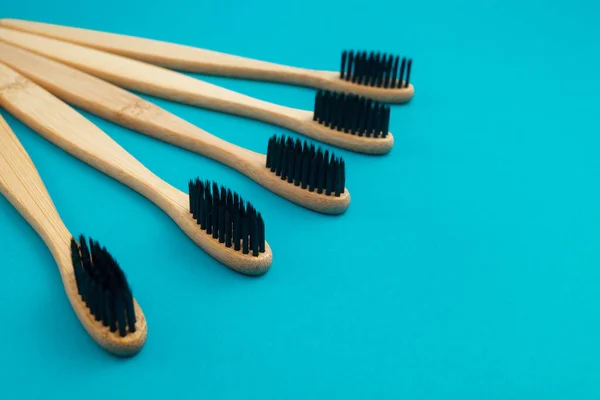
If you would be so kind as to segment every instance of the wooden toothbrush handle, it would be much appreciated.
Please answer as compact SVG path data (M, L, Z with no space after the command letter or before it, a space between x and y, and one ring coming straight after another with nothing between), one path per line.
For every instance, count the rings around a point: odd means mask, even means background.
M172 69L239 78L283 83L342 92L352 93L379 101L393 103L404 103L410 101L414 94L414 88L412 84L402 88L388 88L360 85L341 79L339 72L292 67L193 47L154 40L71 27L19 20L4 19L0 21L0 26L90 47Z
M0 41L0 61L21 74L35 82L66 102L116 123L199 153L244 172L249 168L248 162L252 162L257 154L220 139L134 94L93 76L70 67Z
M271 81L304 85L310 85L311 78L317 77L319 71L315 71L247 58L195 47L177 44L156 40L79 28L21 20L9 19L1 19L0 26L85 46L139 60L173 69L223 76Z
M0 27L0 41L5 42L74 67L120 86L151 95L215 110L256 119L293 129L297 126L311 121L312 112L290 108L259 100L188 76L180 73L139 61L70 43Z
M60 267L61 274L65 274L70 264L69 247L71 235L62 221L35 166L24 148L4 119L0 115L0 191L36 231L48 246ZM6 90L3 86L0 91Z
M14 206L42 238L52 253L59 269L67 296L74 310L84 327L97 343L112 353L125 356L135 354L145 342L147 331L146 319L136 301L134 306L137 318L135 333L123 338L110 334L107 328L102 327L89 312L85 303L81 302L74 275L70 244L72 236L63 223L31 159L4 119L0 115L0 191ZM0 98L6 93L19 91L22 86L28 84L22 80L14 80L7 83L4 72L5 67L0 66Z
M155 175L101 130L76 111L31 81L0 63L0 105L15 116L47 139L71 154L144 195L169 213L178 211L176 205L187 210L187 195L166 183Z

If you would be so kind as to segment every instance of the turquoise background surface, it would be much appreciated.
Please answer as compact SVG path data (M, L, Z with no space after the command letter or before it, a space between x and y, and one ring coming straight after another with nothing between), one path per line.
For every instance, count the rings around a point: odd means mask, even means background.
M22 18L163 39L290 65L337 70L341 49L373 49L413 56L416 96L408 106L393 106L391 127L397 143L389 156L372 157L335 150L347 160L347 185L353 197L349 211L340 217L323 216L289 203L237 173L213 161L87 115L120 144L166 181L185 191L189 177L213 179L244 194L263 214L275 264L262 278L248 278L224 268L193 244L163 212L143 197L60 150L1 110L33 159L65 223L73 233L86 233L106 245L123 267L150 324L147 345L137 357L123 360L108 355L89 338L70 308L53 259L38 236L4 198L0 198L0 244L2 276L0 283L0 397L81 399L142 398L253 399L600 399L600 260L599 119L600 70L598 4L590 1L346 1L175 1L107 0L101 2L2 0L1 17ZM264 153L269 136L288 131L258 122L153 99L155 103L231 142ZM276 103L310 110L315 93L310 89L209 77L208 81Z

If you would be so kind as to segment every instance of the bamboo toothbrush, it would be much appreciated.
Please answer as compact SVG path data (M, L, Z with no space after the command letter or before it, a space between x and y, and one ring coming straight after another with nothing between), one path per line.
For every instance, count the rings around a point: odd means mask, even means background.
M116 123L214 159L237 170L273 192L291 201L316 211L335 214L345 211L349 204L350 196L345 186L345 163L327 151L311 151L309 145L278 138L270 140L266 156L237 146L220 139L155 105L123 89L75 69L19 48L0 42L0 61L69 103Z
M147 336L147 325L143 312L133 297L124 275L119 266L110 254L96 242L90 239L89 248L83 236L76 242L63 223L31 159L4 119L0 115L0 191L36 231L47 245L57 264L67 296L77 316L86 330L98 344L111 353L121 356L130 356L138 352L144 344ZM10 90L4 85L0 85L3 91Z
M1 26L75 43L174 69L213 75L278 82L356 94L385 102L396 103L407 103L414 95L414 87L409 82L412 64L412 59L387 54L347 51L342 52L340 72L304 69L251 59L203 49L160 41L98 31L20 20L4 19L0 21Z
M281 126L326 143L354 151L373 154L383 154L389 152L394 142L393 136L388 132L390 111L388 106L354 96L322 92L317 93L314 112L291 108L266 102L213 85L180 73L132 59L53 39L4 28L0 28L0 40L66 64L125 88L179 102L255 119Z
M238 195L209 182L190 181L189 194L180 191L159 178L97 127L63 102L20 74L0 63L0 105L45 138L69 153L144 195L169 215L190 238L218 261L239 272L250 275L260 275L267 271L272 261L272 252L265 240L264 224L261 216L250 203L246 204Z

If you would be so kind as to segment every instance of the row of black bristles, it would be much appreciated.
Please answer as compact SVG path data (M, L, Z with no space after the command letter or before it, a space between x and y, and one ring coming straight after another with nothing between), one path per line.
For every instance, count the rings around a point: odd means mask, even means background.
M408 87L412 65L412 59L407 58L384 53L374 52L344 51L341 58L340 78L361 85L365 85L374 87L395 88L404 88Z
M265 251L265 226L261 215L249 202L245 202L237 193L211 182L197 179L195 181L189 180L189 201L190 211L202 230L216 239L227 247L248 254L251 250L254 257Z
M388 133L390 118L390 107L386 105L361 96L327 91L318 91L315 98L313 120L327 127L346 133L354 134L361 137L385 138Z
M345 164L342 158L338 158L327 150L323 152L321 148L316 148L313 144L309 145L306 141L302 142L285 136L278 137L275 135L269 139L267 152L266 167L268 168L283 180L313 192L321 194L340 196L345 190Z
M85 238L82 234L79 239L79 244L72 238L71 243L71 255L75 280L81 300L86 304L96 321L100 321L113 332L119 331L121 337L126 336L128 332L135 332L136 319L132 294L124 274L118 264L106 249L90 238L89 248Z

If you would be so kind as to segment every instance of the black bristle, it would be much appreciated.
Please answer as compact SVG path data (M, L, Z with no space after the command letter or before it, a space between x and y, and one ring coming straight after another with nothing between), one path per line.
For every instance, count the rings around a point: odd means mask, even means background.
M343 79L345 70L347 53L345 50L342 54L341 64L340 75L340 79Z
M384 53L343 51L340 73L340 79L363 85L384 88L403 88L408 87L412 60L405 57Z
M288 158L287 177L287 181L288 183L292 183L294 181L296 157L296 152L293 143L288 147Z
M287 179L290 158L293 158L293 148L289 145L293 142L291 138L287 138L287 142L281 143L280 150L281 154L282 152L281 163L281 174L280 176L283 181Z
M396 56L394 60L394 64L393 69L391 76L391 88L395 88L396 86L396 77L398 69L399 63L399 56Z
M370 69L371 65L369 62L369 57L367 52L363 52L362 54L361 67L361 71L358 82L360 84L369 85L370 81Z
M321 105L321 113L326 120L325 126L329 126L329 122L331 119L331 102L329 98L331 94L328 90L323 93Z
M264 222L261 230L244 228L244 224L254 224L254 221L247 221L248 217L256 219L257 212L250 203L245 204L238 194L213 182L197 180L190 181L189 187L190 205L195 204L196 215L190 206L190 211L198 223L200 228L213 238L227 247L232 248L236 251L240 251L243 244L252 243L253 249L255 242L259 253L265 250ZM269 149L272 171L276 170L275 160L280 160L278 155L283 147L274 136L269 141ZM257 252L252 251L254 256L258 256ZM243 253L248 254L248 250Z
M297 138L295 145L294 151L295 155L295 160L294 173L293 180L288 180L289 183L293 181L295 186L299 186L302 178L303 168L303 149L301 141Z
M385 77L383 85L384 85L384 88L388 88L389 86L390 78L392 69L393 59L394 58L391 54L388 59L387 64L385 68Z
M281 176L282 170L282 165L284 164L282 161L283 157L283 153L281 144L278 142L276 142L275 151L273 152L274 156L274 157L272 161L274 164L276 176Z
M345 109L349 110L353 110L350 112L354 112L355 108L355 102L356 102L355 98L351 97L344 97L344 108L343 106L342 111ZM353 120L355 115L353 114L352 113L350 117L342 118L342 122L343 128L344 133L347 133L351 131L352 120ZM343 111L342 114L343 116Z
M261 214L259 212L257 216L258 234L258 239L259 252L264 252L265 250L265 233L264 222Z
M222 202L226 202L227 194L227 189L225 187L221 186L220 193L220 198Z
M349 60L347 72L348 70L348 74L345 80L349 81L351 79L354 84L357 80L360 75L360 70L362 63L362 55L360 52L356 52L356 55L354 59L350 58Z
M226 231L229 227L226 226L225 221L225 217L226 201L224 197L222 195L221 200L221 201L219 205L219 217L218 234L219 242L221 243L225 243L225 237Z
M250 215L250 219L249 230L251 234L251 239L250 243L252 250L252 254L257 257L259 253L259 243L257 239L259 238L259 230L256 211L252 207Z
M371 52L366 60L364 67L364 80L365 78L364 84L370 86L372 86L372 81L371 79L373 75L373 70L375 67L375 63L374 54L375 53Z
M306 141L302 145L299 139L295 141L285 136L280 137L276 137L274 142L269 141L267 152L286 152L288 156L287 160L294 159L293 163L285 161L290 165L286 169L293 168L285 179L290 183L312 192L323 193L330 195L340 196L344 191L345 169L342 161L336 157L334 154L320 148L316 149L314 144L309 145ZM276 154L266 154L272 160L277 159ZM271 172L273 169L273 165L271 165ZM281 179L285 180L282 174Z
M227 206L230 207L233 203L233 194L231 190L229 188L227 191Z
M377 71L376 82L376 86L381 87L383 86L383 77L385 72L385 68L387 64L387 54L383 53L383 54L378 53L377 56Z
M212 184L212 216L211 220L212 224L212 236L214 239L218 238L219 219L220 199L219 187L214 181Z
M321 103L323 100L323 96L321 91L319 90L317 93L316 97L315 95L315 110L320 110L321 108ZM315 115L313 115L313 121L315 121L317 120L317 116ZM269 145L271 145L271 140L269 140ZM266 161L269 162L269 160ZM271 165L266 165L269 166Z
M229 209L225 209L224 223L226 228L225 233L225 244L227 248L232 247L232 232L231 225L232 223Z
M340 156L339 162L336 166L335 171L335 179L336 185L334 185L335 191L335 196L340 196L340 192L342 191L345 186L345 164L342 158ZM342 190L339 189L342 188Z
M190 194L194 194L189 196L189 203L190 211L193 215L195 219L196 217L196 211L197 213L196 207L196 203L195 201L196 197L195 193L193 193L195 189L195 187L193 184L192 180L189 181L188 190Z
M373 136L384 138L388 135L387 128L382 131L383 127L389 127L389 121L390 117L389 108L383 104L363 97L351 94L331 93L327 91L321 91L316 94L318 106L314 111L313 119L318 123L333 130L342 131L360 136L365 136L370 137L372 132L376 127L380 127L381 133ZM267 165L273 172L274 168L273 162L276 157L273 147L282 146L272 142L276 138L270 138L267 153Z
M198 179L196 179L196 186L197 184L196 193L196 199L198 211L198 216L197 221L201 229L206 229L206 205L204 199L205 193L204 184Z
M366 110L367 110L366 114L365 135L365 136L370 137L373 127L374 118L373 113L373 105L372 107L373 102L371 99L367 99L366 102Z
M373 63L372 68L370 73L371 79L371 86L378 86L377 78L379 74L379 72L381 65L380 57L380 53L378 53L372 52L373 58L372 57Z
M114 318L114 313L112 309L113 307L113 303L107 295L104 299L104 312L106 317L104 318L102 322L105 327L111 326L110 325L110 320L111 322Z
M402 87L404 72L406 65L406 60L405 56L402 60L398 77L398 82L397 86L400 88Z
M408 87L409 83L411 70L412 66L412 61L410 58L408 61L406 77L405 82L405 87Z
M359 97L351 96L353 97L348 97L352 100L349 104L350 116L349 118L345 118L350 122L347 125L347 129L346 133L352 133L357 132L358 128L358 124L360 111L360 101L361 101Z
M383 123L382 119L383 113L382 111L384 106L382 105L377 105L376 103L375 108L375 112L374 125L373 134L376 139L381 133L381 128Z
M236 203L238 205L233 208L233 249L236 251L240 251L240 242L242 239L242 225L240 209L240 203Z
M308 188L310 192L314 192L314 191L317 186L317 176L319 168L319 166L318 161L316 156L310 158L310 164L309 175Z
M308 185L310 168L311 165L310 150L308 147L307 142L304 142L302 153L302 172L299 180L301 185L302 189L306 189Z
M273 163L272 160L272 154L273 154L271 150L274 144L275 138L273 137L269 139L268 143L268 147L269 151L268 150L267 155L266 164L267 168L272 168ZM270 170L273 171L273 169ZM315 106L316 108L316 103Z
M127 331L125 325L126 324L125 311L124 307L125 307L124 303L121 298L116 298L115 301L115 305L116 317L119 333L121 337L127 336L126 335Z
M365 51L359 54L357 51L357 59L355 67L354 66L352 81L354 83L362 84L363 82L362 81L365 75L364 70L366 66L367 55Z
M361 53L357 51L354 56L354 58L349 59L347 68L347 72L346 81L351 81L352 83L356 83L356 80L359 74L357 71L360 69L361 61Z
M76 241L72 239L71 244L71 250L72 264L75 265L81 265L81 259L79 251L79 248ZM82 269L80 268L74 268L74 275L78 288L83 282L83 274L81 273Z
M321 194L323 192L325 180L326 172L326 167L325 163L329 160L324 159L321 149L317 151L316 161L317 159L318 172L317 170L316 185L317 193Z
M385 106L383 111L382 121L383 119L382 132L382 136L384 137L388 134L389 128L390 111L390 107L389 106Z
M348 61L346 73L345 78L347 82L351 77L352 75L352 70L354 63L355 58L354 57L354 52L352 51L350 51L348 57Z
M358 99L356 108L355 109L354 117L356 121L354 125L355 127L353 132L359 136L363 136L364 135L366 116L366 98L362 97Z
M211 191L209 182L206 182L205 187L205 195L203 200L205 204L205 210L206 232L208 235L212 234L213 228L213 204Z
M331 194L334 189L334 176L333 172L334 168L334 159L332 158L331 162L328 163L327 166L325 182L325 193L327 196L331 195Z
M375 58L376 62L375 74L374 77L374 82L375 86L381 87L383 82L383 77L384 69L386 64L385 59L385 53L383 56L379 53L378 52Z
M81 234L78 245L75 239L71 239L71 255L78 292L82 300L96 320L109 327L111 332L119 331L119 336L124 337L129 332L133 333L136 329L136 320L133 297L125 276L119 265L105 248L100 246L99 243L90 238L88 246L85 237Z
M331 100L329 103L329 127L332 129L336 129L338 117L338 108L339 103L338 100L338 96L336 92L332 92L331 95Z
M249 253L248 232L249 232L248 225L249 225L248 216L246 212L245 213L244 208L242 205L242 211L243 215L241 215L242 227L241 225L242 239L242 250L243 254L247 254Z

